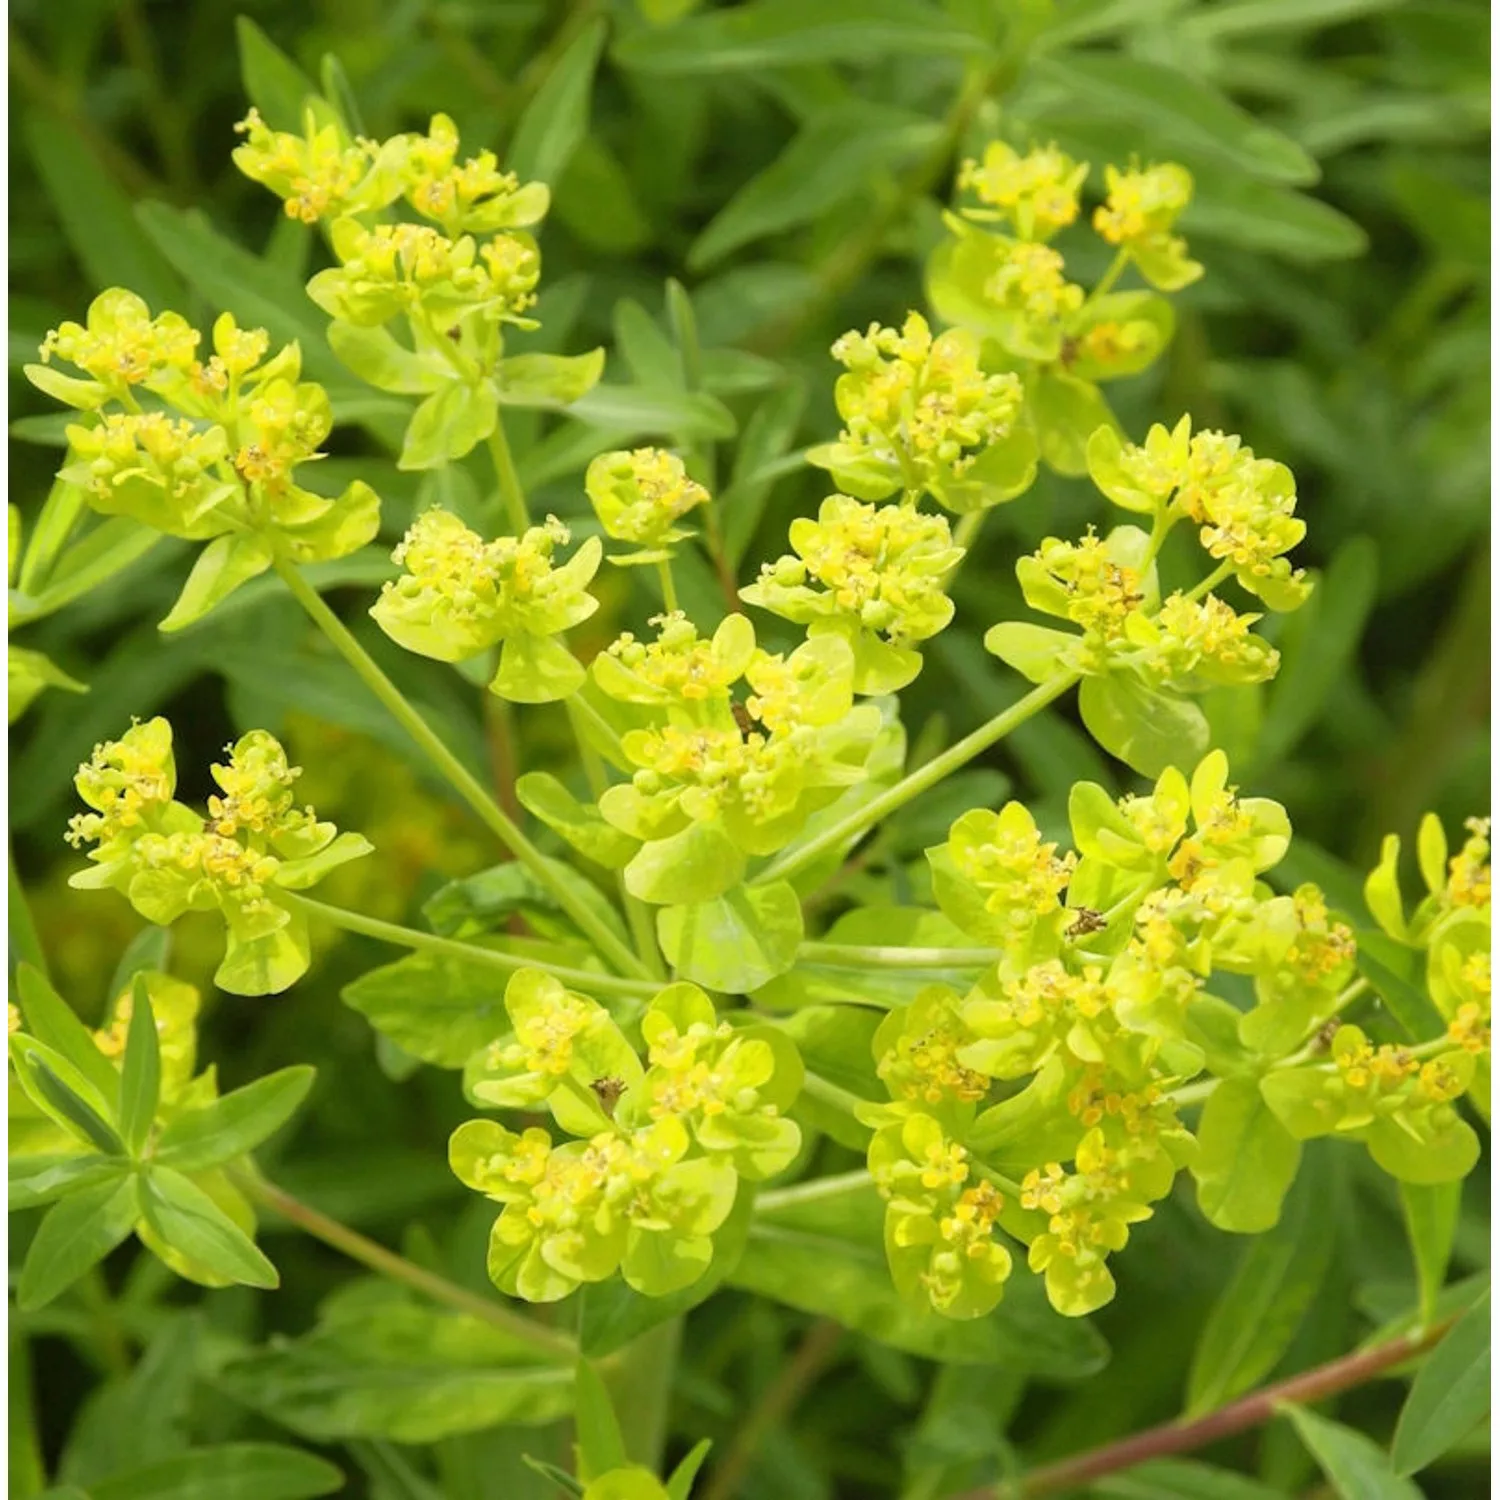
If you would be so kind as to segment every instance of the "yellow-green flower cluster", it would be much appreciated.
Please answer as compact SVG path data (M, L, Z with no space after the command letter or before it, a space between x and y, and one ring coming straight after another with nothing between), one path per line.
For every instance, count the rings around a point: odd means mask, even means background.
M500 696L519 702L547 702L568 696L584 682L584 670L558 636L593 615L598 604L587 588L599 566L603 547L597 537L586 540L565 563L554 563L554 553L569 542L569 530L554 518L517 536L485 541L448 511L434 507L419 516L391 556L406 571L385 585L370 613L387 635L406 649L439 661L458 662L500 645L498 666L490 688Z
M692 534L676 525L689 511L710 501L707 490L688 476L682 460L676 455L657 448L602 453L592 460L585 475L585 490L604 531L613 540L630 543L646 550L612 558L617 564L665 560L671 556L672 545Z
M1076 220L1079 210L1079 193L1089 171L1088 163L1077 163L1053 144L1021 154L1004 141L988 142L981 161L966 158L961 167L957 184L960 191L972 191L984 208L965 208L965 216L979 222L1000 220L1009 224L1021 240L1044 241Z
M297 561L325 561L349 555L372 539L378 527L379 500L364 481L355 481L335 500L299 485L296 469L315 459L333 424L329 401L321 385L300 381L300 354L294 343L267 359L271 341L264 330L245 330L226 312L213 324L213 353L205 364L196 357L199 334L174 312L152 317L145 303L134 294L113 288L93 300L84 327L66 322L43 342L43 365L26 367L28 376L40 389L77 408L99 414L95 421L67 427L70 455L59 476L80 488L99 513L126 516L169 535L208 542L163 628L176 629L191 623L269 565L279 553ZM88 373L88 380L61 375L48 363L55 355ZM137 387L158 396L169 410L141 410Z
M900 492L909 500L928 493L947 509L962 514L985 509L1021 494L1035 475L1035 446L1020 414L1024 394L1014 373L987 374L981 367L979 338L965 329L950 329L934 337L924 317L913 311L900 330L872 325L866 333L848 332L833 345L833 355L846 369L835 385L835 400L845 426L838 442L811 449L808 460L830 470L842 490L863 500L882 500Z
M930 1115L916 1111L876 1132L869 1149L869 1170L886 1202L885 1237L887 1256L898 1291L910 1301L960 1321L985 1315L999 1302L1013 1265L1010 1253L993 1233L1006 1202L993 1184L974 1173L969 1151L945 1134L940 1123Z
M92 811L73 817L67 836L75 848L90 844L91 867L70 877L75 888L116 888L146 920L166 926L188 911L218 911L225 919L229 943L215 981L231 993L251 995L281 992L303 975L310 961L305 918L278 900L278 891L306 889L339 865L371 850L364 838L319 821L311 808L297 808L292 787L299 772L289 765L281 745L265 731L252 731L228 749L228 763L210 768L222 794L210 798L207 817L174 800L176 777L170 724L160 717L134 726L119 740L99 745L74 779L79 795Z
M606 822L643 843L624 871L627 890L647 901L669 904L710 901L740 881L748 856L774 853L795 838L812 814L865 777L865 766L881 721L878 707L853 704L853 651L836 635L807 640L788 655L772 655L756 647L753 627L745 616L729 615L708 642L679 614L658 619L658 639L645 644L626 634L593 662L593 681L608 698L646 711L647 724L627 730L619 740L619 756L632 779L609 788L598 801ZM749 692L741 702L733 700L732 689L741 678Z
M1178 164L1168 163L1140 169L1134 165L1124 172L1112 166L1105 167L1106 201L1094 211L1093 226L1102 239L1126 252L1148 281L1161 290L1177 290L1202 277L1203 267L1188 257L1186 241L1170 232L1191 200L1194 184L1190 173Z
M1306 599L1310 586L1284 555L1302 540L1307 527L1296 515L1296 480L1285 465L1258 456L1236 436L1213 431L1191 432L1191 419L1185 415L1173 430L1154 424L1142 446L1123 442L1116 432L1100 429L1089 442L1089 472L1102 493L1122 508L1159 517L1167 527L1184 518L1197 525L1203 548L1235 576L1241 586L1275 610L1293 610Z
M621 1272L629 1286L647 1295L663 1296L694 1283L709 1265L714 1234L733 1208L740 1179L757 1180L785 1168L800 1147L800 1132L785 1112L801 1087L801 1063L790 1041L764 1027L735 1028L719 1019L708 996L689 983L663 988L640 1019L646 1066L607 1011L537 969L515 973L504 996L513 1029L476 1057L466 1071L466 1089L475 1102L506 1108L548 1107L559 1127L576 1138L556 1145L547 1130L533 1127L517 1134L490 1120L473 1120L455 1131L450 1147L452 1169L467 1185L505 1205L492 1230L488 1263L491 1277L503 1291L541 1303Z
M862 695L894 692L910 683L921 670L921 656L913 647L939 633L951 620L955 607L945 591L946 580L963 557L963 549L954 545L947 519L905 506L873 506L839 494L824 499L816 519L801 516L792 522L788 536L795 553L763 566L758 581L740 591L740 598L808 628L808 637L838 636L848 641L854 653L854 691Z

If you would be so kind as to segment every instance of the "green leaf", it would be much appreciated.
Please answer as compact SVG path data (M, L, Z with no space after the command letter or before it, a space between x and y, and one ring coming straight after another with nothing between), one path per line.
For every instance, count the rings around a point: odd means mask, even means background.
M43 1206L74 1192L119 1175L124 1168L120 1161L91 1153L85 1154L12 1155L8 1164L8 1207L10 1212Z
M342 989L341 998L381 1033L424 1062L447 1068L461 1068L467 1059L511 1028L503 1003L504 978L491 969L459 961L443 955L417 954L368 972Z
M138 1157L149 1137L160 1099L161 1061L158 1032L145 975L138 974L133 981L131 1010L119 1086L119 1117L120 1131L131 1154Z
M1083 99L1120 120L1137 124L1172 140L1182 151L1203 153L1268 181L1302 186L1318 180L1318 166L1295 141L1257 120L1212 86L1164 64L1112 52L1108 54L1082 53L1042 58L1034 66L1035 74L1070 100Z
M235 1159L254 1149L281 1127L298 1109L315 1079L316 1069L300 1064L267 1075L208 1104L176 1115L162 1132L152 1159L158 1164L187 1172L199 1171Z
M679 905L715 899L739 883L744 871L745 858L718 822L694 823L675 835L645 843L625 867L624 876L627 891L639 899L661 905Z
M1286 1404L1280 1409L1293 1423L1299 1436L1342 1500L1422 1500L1420 1491L1410 1481L1394 1474L1386 1455L1372 1440L1361 1433L1325 1418L1295 1404Z
M848 1192L791 1203L757 1213L745 1253L730 1279L732 1285L816 1315L825 1315L877 1341L918 1356L956 1364L1001 1364L1060 1378L1073 1378L1095 1371L1107 1356L1103 1341L1084 1319L1065 1319L1048 1306L1041 1280L1018 1270L1008 1283L1001 1304L985 1317L962 1323L911 1307L895 1290L887 1263L883 1237L884 1206L873 1184L865 1180Z
M1415 1265L1419 1307L1424 1321L1432 1318L1437 1296L1445 1281L1458 1221L1462 1192L1462 1181L1454 1181L1428 1185L1402 1182L1398 1184L1404 1219Z
M507 165L523 182L536 180L554 187L588 130L593 79L608 26L601 16L586 24L548 71L547 77L520 117L508 155Z
M125 1147L112 1122L117 1082L112 1070L108 1095L101 1092L64 1056L24 1033L10 1037L10 1056L23 1091L42 1112L86 1144L108 1155L125 1155Z
M244 92L272 129L300 135L303 128L303 105L308 96L317 96L317 88L297 65L270 40L256 22L244 15L238 15L235 23Z
M475 1317L449 1312L392 1285L369 1279L349 1284L324 1303L312 1333L261 1348L228 1362L217 1378L230 1395L308 1439L323 1441L369 1436L404 1443L424 1443L505 1423L533 1425L552 1421L571 1410L573 1366L540 1363L535 1349Z
M794 380L767 395L747 421L736 448L729 486L715 499L724 516L724 548L731 562L737 565L744 559L777 478L801 468L800 456L786 453L795 439L807 401L807 387L801 380Z
M1106 676L1086 678L1080 687L1078 702L1082 722L1100 745L1142 775L1154 778L1172 766L1190 773L1209 748L1208 724L1200 708L1193 702L1147 686L1131 675L1112 673Z
M1460 1319L1422 1363L1401 1412L1392 1444L1392 1462L1397 1474L1406 1476L1426 1467L1470 1434L1484 1419L1491 1407L1490 1298L1488 1291Z
M1360 974L1368 980L1392 1014L1414 1041L1421 1042L1442 1037L1446 1028L1443 1018L1431 1000L1420 977L1419 955L1414 950L1374 929L1356 929L1357 964Z
M1221 1406L1256 1385L1275 1368L1297 1334L1324 1281L1336 1238L1329 1228L1338 1217L1329 1190L1334 1184L1324 1155L1321 1163L1311 1162L1290 1194L1278 1224L1246 1246L1235 1272L1216 1300L1200 1335L1189 1374L1185 1416L1190 1419Z
M90 1500L303 1500L340 1490L345 1480L340 1470L320 1457L287 1446L265 1443L233 1443L198 1449L89 1484Z
M40 1224L28 1250L17 1289L17 1305L24 1311L32 1311L47 1304L104 1258L129 1235L139 1216L136 1177L114 1175L108 1180L75 1192L52 1205Z
M397 466L404 471L433 469L465 456L494 430L498 417L498 404L493 386L487 380L474 386L452 380L422 401L413 413L406 430Z
M658 436L681 442L731 439L737 429L733 413L717 398L705 392L691 392L600 383L571 405L569 415L590 426L631 436Z
M875 172L897 168L908 158L929 148L941 132L940 123L912 112L852 99L814 115L775 161L740 188L703 230L688 251L688 266L701 270L753 240L815 220L848 198L868 196L868 180Z
M142 1179L141 1210L146 1224L162 1243L205 1271L233 1282L260 1288L274 1288L280 1283L276 1269L254 1243L192 1180L169 1167L154 1165Z
M575 1368L575 1421L580 1478L588 1482L611 1470L625 1465L627 1458L624 1441L608 1390L593 1365L586 1359L580 1359Z
M51 488L39 514L30 526L24 553L14 584L21 594L32 595L44 586L58 556L80 519L88 510L84 490L57 477Z
M1280 1217L1282 1202L1296 1175L1302 1148L1266 1105L1255 1078L1240 1076L1222 1079L1205 1103L1197 1133L1199 1153L1192 1165L1199 1206L1207 1219L1218 1228L1234 1233L1259 1234L1273 1227Z
M118 1075L115 1068L99 1049L91 1033L68 1004L50 985L44 975L30 964L17 965L15 980L24 1021L30 1034L58 1052L83 1074L105 1100L114 1098L118 1084Z
M1333 206L1304 193L1228 173L1203 174L1195 184L1194 197L1181 219L1181 228L1194 244L1199 237L1255 252L1308 263L1348 259L1365 254L1369 239L1363 227Z
M613 56L621 65L643 73L695 75L787 65L804 66L822 62L857 62L888 56L979 54L987 49L984 39L954 22L940 10L911 0L758 0L754 3L712 11L663 30L643 29L616 45Z
M790 883L779 881L765 886L736 886L713 901L664 907L657 915L657 929L663 952L679 976L721 993L739 994L754 990L792 967L804 932L801 903Z
M11 617L12 626L30 622L55 612L134 564L157 546L163 539L160 534L127 517L111 517L94 528L64 552L44 589L39 595L16 606Z
M622 868L639 848L639 842L605 822L595 806L580 803L562 783L546 772L530 772L518 778L515 784L517 798L524 807L561 837L569 845L587 858L607 868Z
M570 356L541 353L521 354L501 360L496 373L498 398L501 405L544 410L561 410L569 407L597 385L605 366L605 352L601 347L582 355Z
M701 1439L681 1460L666 1481L668 1500L689 1500L694 1481L712 1446L711 1439Z
M65 115L49 112L45 114L26 112L22 122L28 158L35 168L91 289L97 292L120 284L143 296L154 313L182 304L183 284L170 265L134 219L131 200Z

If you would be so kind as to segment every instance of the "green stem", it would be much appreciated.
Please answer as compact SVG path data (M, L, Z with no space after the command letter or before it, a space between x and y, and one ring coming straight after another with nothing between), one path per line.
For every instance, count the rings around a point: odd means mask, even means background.
M967 550L971 548L981 529L987 512L983 510L970 512L962 517L953 532L953 540L954 544Z
M666 971L657 945L654 923L650 909L626 887L623 870L616 870L615 875L617 890L638 956L654 978L665 981ZM576 694L564 701L582 762L596 805L608 784L605 769L600 757L583 732L582 720L589 714L593 715L592 721L613 734L597 714Z
M12 1326L9 1337L8 1354L9 1395L7 1432L8 1436L8 1493L12 1500L29 1500L47 1488L46 1472L34 1415L34 1401L29 1342L23 1333Z
M362 680L505 847L522 863L553 896L605 959L622 973L644 976L646 970L637 957L575 891L557 880L543 855L439 737L290 561L278 556L274 566L290 591Z
M1194 601L1209 593L1233 574L1234 568L1232 561L1224 561L1208 575L1185 594L1185 600Z
M228 1169L234 1185L305 1232L379 1274L405 1284L438 1302L485 1322L559 1360L571 1362L577 1355L576 1342L569 1336L512 1311L496 1301L473 1292L398 1255L308 1205L267 1180L237 1167Z
M859 1119L855 1112L858 1105L868 1102L851 1092L836 1085L809 1070L804 1076L802 1090L804 1094L846 1115L863 1129L873 1131Z
M516 535L522 534L531 524L524 490L514 463L504 428L503 417L498 417L488 440L488 446L496 472L499 494L509 523Z
M754 1209L757 1214L774 1212L779 1209L796 1206L862 1190L871 1185L873 1180L866 1169L861 1168L849 1172L813 1179L783 1188L761 1191L755 1199Z
M798 958L807 962L826 965L889 968L939 969L948 968L983 969L999 961L1004 951L996 948L963 948L876 946L814 942L803 942L798 948Z
M1065 693L1079 681L1081 673L1068 672L1055 676L1032 690L1014 704L868 802L856 808L809 841L786 850L753 878L752 885L787 879L858 836L983 752Z
M664 608L670 613L678 611L679 605L670 559L663 559L656 564L663 594Z
M427 952L510 974L524 968L538 969L579 990L631 996L653 996L659 986L647 979L627 978L535 960L456 939L448 938L363 915L289 891L277 890L277 903L343 930L417 952Z
M1352 1353L1252 1393L1191 1422L1174 1421L1032 1471L1017 1479L966 1491L953 1500L1029 1500L1081 1490L1100 1478L1154 1460L1199 1449L1271 1420L1286 1404L1314 1404L1375 1378L1435 1346L1454 1321L1450 1319L1420 1333L1396 1338L1373 1348Z
M1089 294L1085 305L1090 305L1109 293L1120 278L1130 261L1130 251L1128 246L1121 246L1103 275Z
M50 984L50 976L46 957L16 865L13 850L8 850L9 874L8 897L9 929L9 948L14 962L31 964Z

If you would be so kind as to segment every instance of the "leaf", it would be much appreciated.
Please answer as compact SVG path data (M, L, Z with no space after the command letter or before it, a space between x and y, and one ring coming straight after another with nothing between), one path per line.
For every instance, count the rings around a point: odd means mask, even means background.
M608 27L602 16L586 24L548 71L547 77L520 117L508 155L507 165L523 182L535 180L555 187L579 144L588 133L591 93L595 72Z
M585 1482L594 1479L611 1470L625 1465L627 1457L619 1423L607 1388L593 1365L586 1359L580 1359L575 1367L575 1414L579 1475Z
M1194 198L1182 217L1181 228L1194 244L1199 237L1286 259L1310 263L1358 257L1368 249L1368 237L1363 227L1333 206L1307 194L1227 173L1202 176L1195 185Z
M1367 1436L1294 1404L1287 1404L1279 1408L1293 1423L1299 1436L1342 1500L1423 1500L1417 1487L1394 1473L1384 1452Z
M267 1443L236 1443L198 1449L89 1484L90 1500L297 1500L331 1493L344 1485L342 1471L322 1458L287 1446Z
M1328 1170L1314 1170L1328 1161L1311 1162L1290 1195L1278 1224L1246 1246L1236 1270L1219 1295L1203 1327L1189 1371L1185 1418L1200 1416L1252 1388L1274 1369L1296 1336L1325 1279L1336 1237L1329 1229L1338 1216L1328 1190L1335 1185Z
M424 399L413 413L407 426L397 466L404 471L432 469L464 457L493 431L498 420L498 402L492 383L485 381L474 386L452 380Z
M1182 151L1204 153L1267 181L1299 185L1315 182L1319 175L1317 164L1295 141L1260 122L1212 86L1162 64L1113 52L1044 57L1034 64L1035 75L1070 100L1083 99L1116 118L1143 126L1172 140Z
M22 1311L32 1311L46 1305L117 1247L130 1233L140 1215L135 1177L115 1175L109 1180L80 1190L53 1204L41 1222L27 1252L17 1290L17 1304Z
M275 1268L254 1243L192 1180L169 1167L154 1165L142 1179L141 1210L146 1224L162 1243L205 1271L233 1282L259 1288L275 1288L280 1281Z
M248 16L236 16L236 32L244 92L272 129L300 135L303 129L303 105L308 96L317 96L317 88L297 65L270 40L262 29Z
M504 1423L531 1425L552 1421L572 1408L572 1365L540 1364L535 1349L477 1318L440 1309L394 1286L366 1279L350 1284L324 1303L313 1332L233 1358L220 1373L219 1382L230 1395L308 1439L323 1441L368 1436L422 1444Z
M1462 1181L1457 1180L1431 1185L1402 1182L1398 1184L1404 1219L1415 1265L1419 1308L1424 1321L1432 1318L1437 1296L1445 1282L1461 1205Z
M667 1500L689 1500L693 1483L712 1446L711 1440L706 1438L699 1441L680 1461L666 1481Z
M1133 676L1114 672L1104 677L1086 677L1079 689L1078 706L1084 725L1100 745L1142 775L1154 778L1172 766L1190 773L1209 747L1208 725L1200 708L1190 701L1146 686Z
M800 455L788 456L807 402L807 387L801 380L794 380L768 394L748 419L738 441L729 485L715 500L724 517L724 549L731 563L738 566L750 546L776 479L801 469Z
M44 975L30 964L17 965L15 980L26 1029L39 1040L55 1050L73 1064L106 1100L115 1096L119 1081L116 1069L98 1048L91 1033L68 1004L50 985Z
M24 554L14 584L21 594L34 595L45 583L58 556L81 517L88 510L84 490L59 478L54 481L40 512L30 527Z
M941 131L941 124L922 115L860 100L836 105L813 116L775 161L742 186L695 240L688 253L688 266L701 270L753 240L815 220L846 199L868 194L867 179L877 171L896 168L907 158L930 147Z
M1490 1297L1487 1291L1459 1320L1422 1363L1400 1414L1392 1446L1392 1462L1397 1474L1405 1476L1424 1468L1469 1435L1484 1419L1491 1406Z
M439 955L417 954L370 971L343 988L340 998L379 1031L416 1057L439 1067L458 1068L474 1053L504 1034L511 1027L503 1005L504 979L493 970Z
M152 1158L157 1164L188 1172L198 1171L236 1159L259 1145L290 1119L305 1098L317 1073L313 1066L299 1065L279 1070L203 1106L177 1114L162 1132Z
M911 0L761 0L696 16L665 30L644 29L622 40L612 52L617 62L636 71L661 75L704 74L788 65L862 61L888 56L980 54L987 49L984 39L954 22L940 10Z
M1200 1210L1214 1226L1232 1233L1260 1234L1273 1227L1280 1217L1282 1200L1296 1175L1302 1148L1269 1109L1254 1078L1238 1076L1222 1079L1206 1101L1198 1127L1199 1154L1192 1165Z
M497 369L498 397L500 404L533 409L556 410L568 408L599 383L605 364L605 351L598 348L576 357L542 353L522 354L502 360Z
M1257 762L1264 765L1282 762L1311 727L1328 711L1330 696L1357 649L1376 596L1378 561L1377 545L1367 536L1356 536L1342 545L1303 609L1295 615L1281 643L1283 666L1270 686L1266 713L1256 745ZM1295 632L1295 647L1287 640Z
M119 1125L125 1144L133 1156L139 1156L149 1136L160 1098L161 1060L158 1030L145 976L138 974L133 981L131 1010L119 1086Z
M664 954L679 976L721 993L739 994L754 990L792 967L804 933L801 902L789 882L779 881L759 887L737 886L711 902L663 907L657 914L657 930Z
M1107 1355L1102 1339L1084 1319L1065 1319L1048 1306L1040 1278L1017 1271L1006 1286L1004 1299L992 1314L964 1323L916 1310L902 1300L891 1281L883 1240L884 1207L872 1182L864 1181L853 1191L758 1211L743 1258L730 1277L730 1284L812 1314L827 1316L870 1338L918 1356L958 1364L1004 1364L1059 1378L1074 1378L1096 1370Z
M1418 957L1413 950L1375 929L1356 929L1357 963L1360 974L1368 980L1392 1014L1415 1042L1423 1042L1441 1037L1446 1029L1444 1021L1418 978Z
M737 427L732 412L717 398L705 392L691 392L600 383L569 407L569 415L592 427L621 432L629 437L658 436L682 442L731 439Z
M607 868L618 869L628 862L639 846L639 842L605 822L595 806L580 803L562 783L546 772L530 772L516 779L516 797L524 807L556 833L569 845L587 858Z
M44 1206L73 1192L119 1174L123 1168L121 1162L95 1154L48 1154L42 1155L11 1155L8 1165L8 1207L10 1212Z
M163 540L160 534L127 517L121 516L105 520L64 552L46 586L38 596L15 607L11 619L12 626L30 622L55 612L140 560Z
M180 278L133 217L131 200L102 164L66 116L52 111L42 114L28 111L22 118L27 153L58 216L65 235L94 292L122 284L142 295L154 313L180 305L184 294Z
M108 1095L100 1091L64 1056L33 1038L21 1033L10 1036L10 1054L18 1082L28 1097L42 1112L86 1144L107 1155L125 1155L125 1148L112 1122L116 1081L112 1073Z

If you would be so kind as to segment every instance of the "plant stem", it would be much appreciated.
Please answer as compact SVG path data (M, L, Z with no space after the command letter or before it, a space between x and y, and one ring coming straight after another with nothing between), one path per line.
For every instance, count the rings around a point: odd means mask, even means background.
M676 612L679 608L678 598L670 563L668 559L663 559L656 564L663 594L664 607L668 613Z
M239 1168L230 1168L230 1176L237 1187L308 1234L384 1276L400 1282L463 1313L482 1320L556 1359L570 1361L577 1356L576 1342L569 1336L511 1311L494 1300L475 1293L408 1260L324 1214L261 1177Z
M1117 282L1129 263L1130 253L1128 246L1121 246L1103 275L1088 296L1087 303L1092 303L1108 294Z
M812 1179L783 1188L763 1191L756 1196L754 1207L757 1214L774 1212L781 1209L861 1190L871 1185L873 1180L868 1170L861 1168L844 1173Z
M833 1319L819 1318L810 1325L796 1350L741 1423L722 1462L715 1469L704 1490L702 1500L732 1500L756 1452L766 1436L784 1421L785 1417L832 1360L844 1331Z
M1191 1422L1169 1422L1121 1440L1032 1471L1016 1480L969 1490L954 1500L1030 1500L1078 1489L1097 1479L1144 1462L1195 1450L1270 1420L1285 1403L1309 1404L1358 1386L1426 1351L1439 1341L1454 1320L1449 1319L1418 1334L1408 1335L1337 1359L1250 1394Z
M827 1105L846 1115L863 1129L873 1131L861 1121L855 1113L856 1107L867 1101L808 1070L804 1075L802 1092L809 1097Z
M634 996L653 996L659 987L648 979L627 978L530 959L472 943L428 933L339 908L291 891L277 891L277 902L343 930L417 952L429 952L509 974L523 968L536 968L580 990Z
M791 877L860 834L973 759L1058 698L1080 680L1080 673L1067 671L1028 691L1024 697L868 802L856 808L809 841L786 850L752 878L751 884L762 884Z
M29 1340L13 1326L9 1332L8 1355L9 1392L7 1433L8 1439L8 1493L12 1500L29 1500L47 1488L47 1477L34 1415L34 1403Z
M798 958L816 964L860 967L936 969L951 968L982 969L999 961L1003 950L991 948L963 948L872 946L814 942L803 942L798 949Z
M637 957L575 892L555 878L544 856L451 751L357 641L354 636L290 561L278 556L274 566L290 591L370 690L415 741L501 843L548 889L601 955L621 973L644 976L646 970Z
M524 490L514 463L504 428L503 416L499 416L488 440L488 445L496 473L499 494L509 523L516 535L523 533L531 524Z

